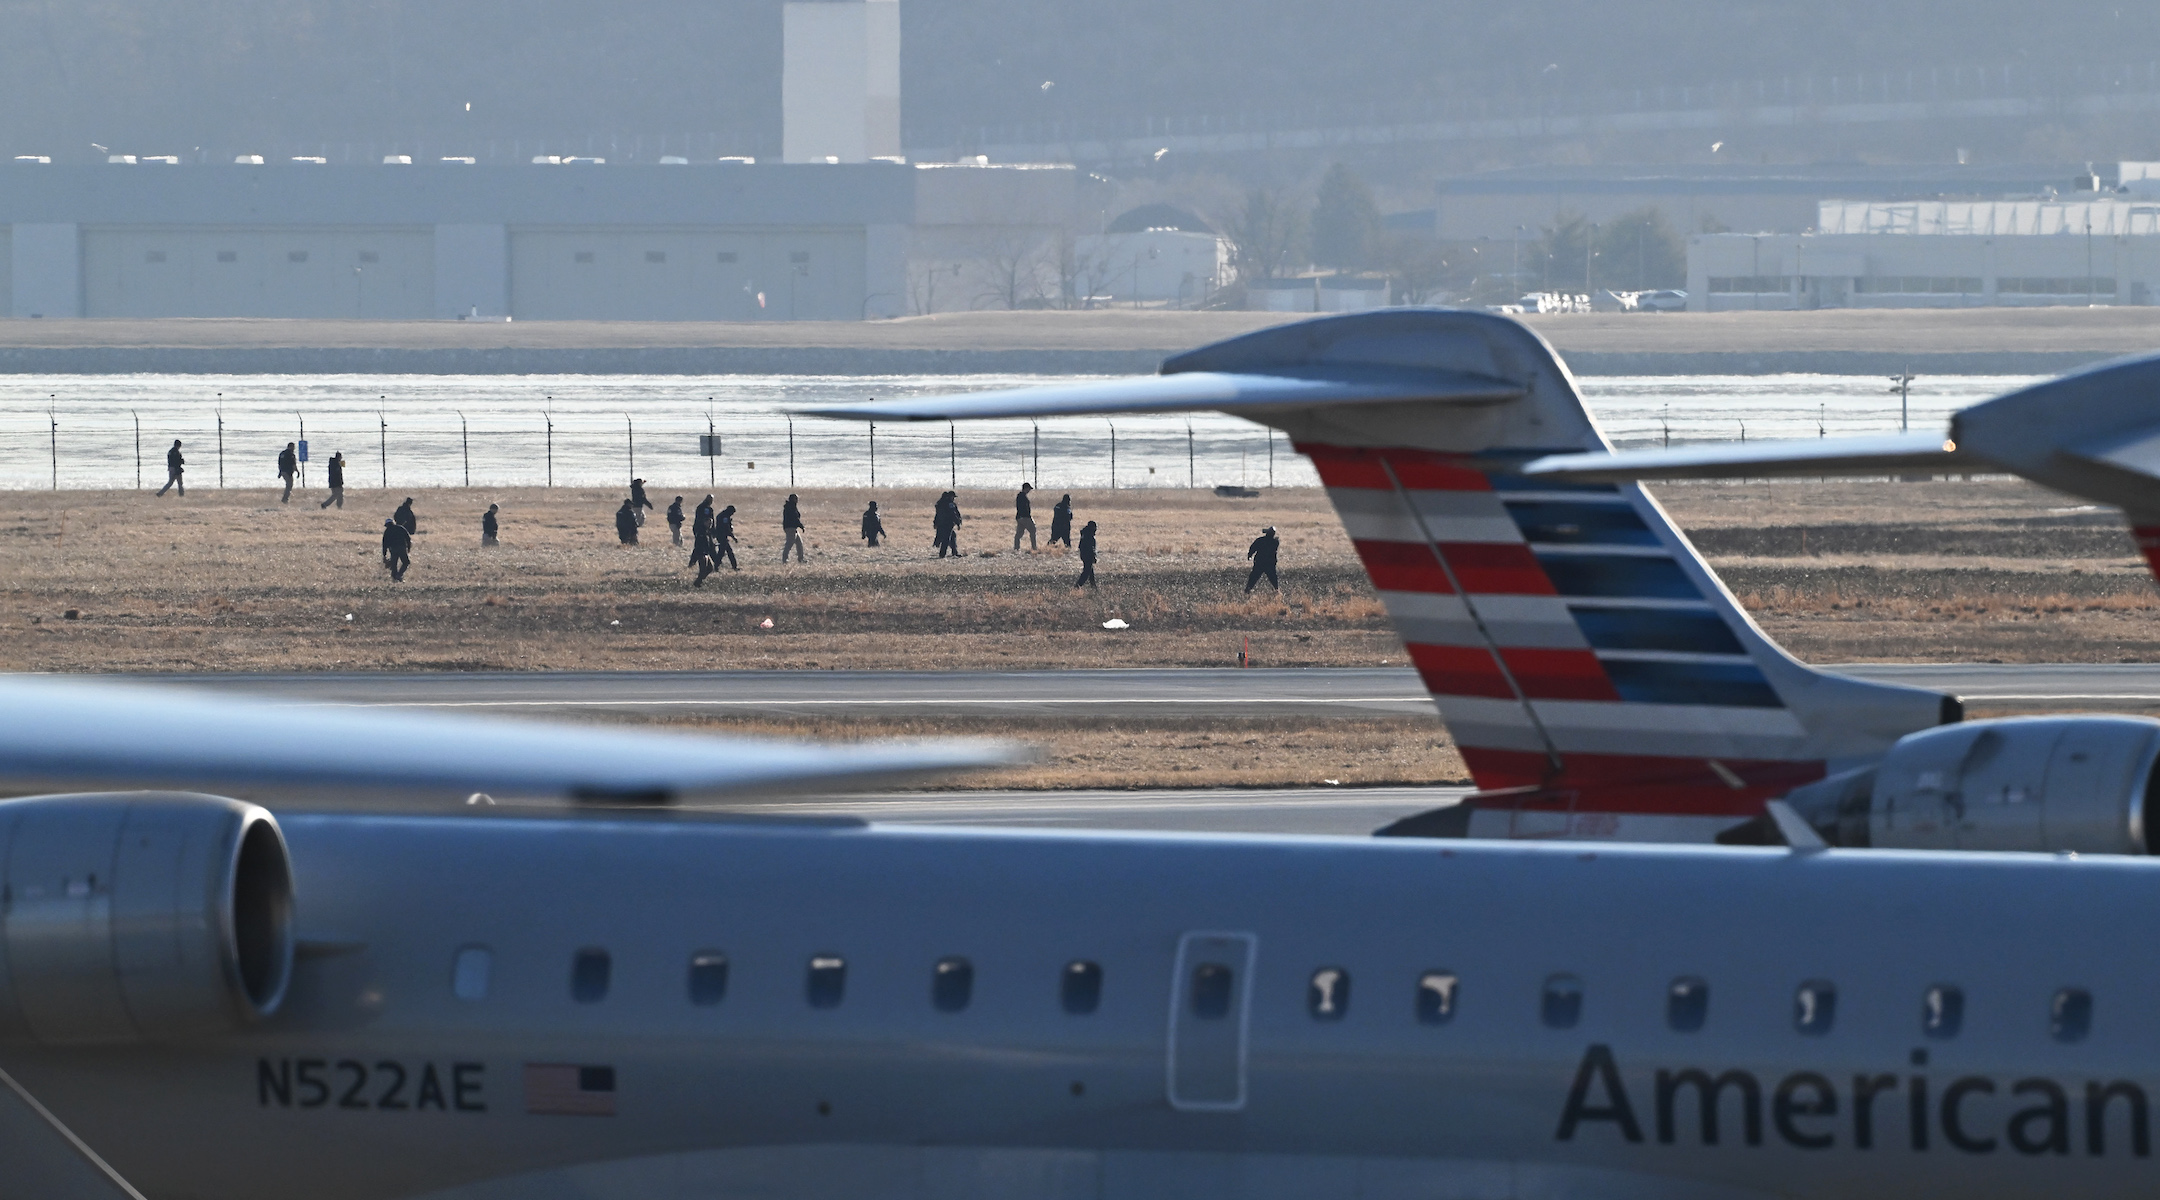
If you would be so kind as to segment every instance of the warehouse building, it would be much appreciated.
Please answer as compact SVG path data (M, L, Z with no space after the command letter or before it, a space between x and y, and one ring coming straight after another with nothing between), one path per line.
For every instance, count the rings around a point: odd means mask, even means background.
M863 162L652 166L284 165L71 167L37 163L0 165L0 298L15 317L237 317L675 320L857 320L925 310L910 301L911 262L960 266L960 280L940 309L970 306L969 273L983 274L985 249L1001 238L1048 242L1073 208L1071 169Z
M2160 164L2123 163L2114 189L2097 180L2063 195L1990 200L1822 201L1812 233L1700 234L1688 240L1689 307L1697 311L1863 307L1984 307L2154 303L2160 299Z

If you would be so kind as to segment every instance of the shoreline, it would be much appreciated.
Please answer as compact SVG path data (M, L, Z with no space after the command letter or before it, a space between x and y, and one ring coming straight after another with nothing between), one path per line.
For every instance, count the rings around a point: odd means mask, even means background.
M1067 375L1152 373L1169 354L1303 318L1303 313L1118 311L961 313L883 321L762 323L361 321L249 319L0 319L0 374L832 375L995 374ZM1650 315L1562 314L1525 317L1578 375L1948 374L2045 375L2160 348L2160 308L2064 309L1893 309Z

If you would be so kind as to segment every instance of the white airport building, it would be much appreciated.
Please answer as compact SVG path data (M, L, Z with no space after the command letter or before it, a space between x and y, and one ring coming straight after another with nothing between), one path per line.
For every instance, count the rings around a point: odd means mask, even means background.
M1996 199L1821 200L1814 229L1806 233L1700 234L1688 239L1688 305L1695 311L1861 307L1974 307L2160 303L2160 163L2120 163L2117 187L2103 191L2095 179L2062 194Z
M665 160L638 164L546 157L512 166L396 155L366 166L244 155L229 164L115 154L105 165L63 165L33 155L0 165L0 311L22 318L99 317L431 318L732 321L848 320L1017 305L1060 292L1059 242L1077 210L1077 173L1069 166L968 162L908 164L899 158L899 0L802 0L784 6L783 162Z

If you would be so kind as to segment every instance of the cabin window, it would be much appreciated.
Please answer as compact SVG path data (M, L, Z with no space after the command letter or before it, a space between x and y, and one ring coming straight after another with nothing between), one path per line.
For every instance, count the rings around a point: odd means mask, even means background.
M145 253L145 262L151 264L161 264L167 261L166 252L162 250L150 250Z
M461 1001L478 1001L485 998L489 989L491 970L491 952L484 946L466 946L458 950L453 960L453 995Z
M2081 1041L2089 1034L2092 1012L2092 999L2087 991L2077 988L2065 988L2057 991L2051 1001L2049 1012L2049 1031L2052 1038L2058 1042L2071 1043Z
M717 1006L725 996L728 979L729 964L726 956L716 951L700 951L692 955L688 966L687 985L689 1000L694 1006Z
M216 253L216 261L222 263L236 263L238 257L236 251L230 250L221 250Z
M1190 990L1190 1002L1192 1013L1196 1018L1211 1020L1224 1018L1229 1015L1234 991L1234 972L1229 966L1219 963L1201 963L1193 971Z
M947 957L937 961L933 969L932 998L934 1007L940 1012L959 1012L967 1008L971 999L973 976L972 964L965 957Z
M723 264L736 264L739 260L739 256L737 252L727 251L716 252L716 262Z
M810 260L810 254L805 251L795 251L789 253L789 261L793 264L807 264Z
M1583 986L1578 977L1566 974L1557 974L1548 978L1543 987L1541 1001L1541 1020L1548 1028L1565 1029L1576 1027L1580 1019L1583 1002Z
M1708 984L1698 977L1684 976L1673 980L1669 986L1667 1001L1667 1022L1670 1029L1680 1032L1694 1032L1702 1029L1707 1019L1709 992Z
M1819 980L1811 980L1800 985L1795 994L1794 1025L1799 1032L1810 1035L1826 1035L1834 1024L1836 1005L1836 990L1833 984Z
M1348 970L1338 967L1323 967L1313 973L1308 990L1308 1010L1315 1020L1341 1020L1346 1016L1350 993L1350 976Z
M1415 1007L1417 1020L1422 1024L1435 1025L1444 1024L1451 1020L1455 1012L1459 985L1458 977L1450 971L1433 970L1422 973L1418 980Z
M1060 992L1061 1005L1066 1014L1085 1015L1096 1011L1100 1004L1103 974L1102 968L1093 961L1076 960L1067 964L1061 973Z
M581 264L592 264L595 260L594 251L576 251L573 256L574 263Z
M816 955L809 960L806 994L809 1005L814 1008L824 1009L838 1007L844 996L846 965L843 958L831 955Z
M587 1004L598 1003L606 997L610 986L611 972L611 959L608 950L588 947L577 951L573 959L571 978L571 994L576 1003Z
M1961 988L1953 985L1938 984L1928 987L1923 994L1922 1031L1929 1038L1946 1039L1956 1037L1961 1030L1963 1010L1963 994Z
M304 263L308 261L309 253L305 250L293 250L288 252L287 258L290 263Z
M663 264L668 260L665 251L650 250L645 253L644 258L647 263L656 264Z
M360 251L358 254L358 261L363 264L373 264L379 262L379 253L374 251Z

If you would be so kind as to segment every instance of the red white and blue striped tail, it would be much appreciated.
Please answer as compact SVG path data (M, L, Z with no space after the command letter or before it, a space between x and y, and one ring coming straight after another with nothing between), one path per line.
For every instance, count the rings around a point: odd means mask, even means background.
M1219 343L1168 360L1159 378L819 410L823 415L915 420L1208 407L1281 427L1311 460L1480 791L1450 824L1467 835L1706 842L1764 815L1764 802L1840 769L1876 759L1903 735L1956 717L1956 700L1935 692L1862 681L1818 671L1787 655L1756 627L1657 503L1636 483L1554 483L1521 475L1522 464L1551 454L1608 449L1565 368L1541 337L1514 320L1470 311L1395 309L1299 322Z

